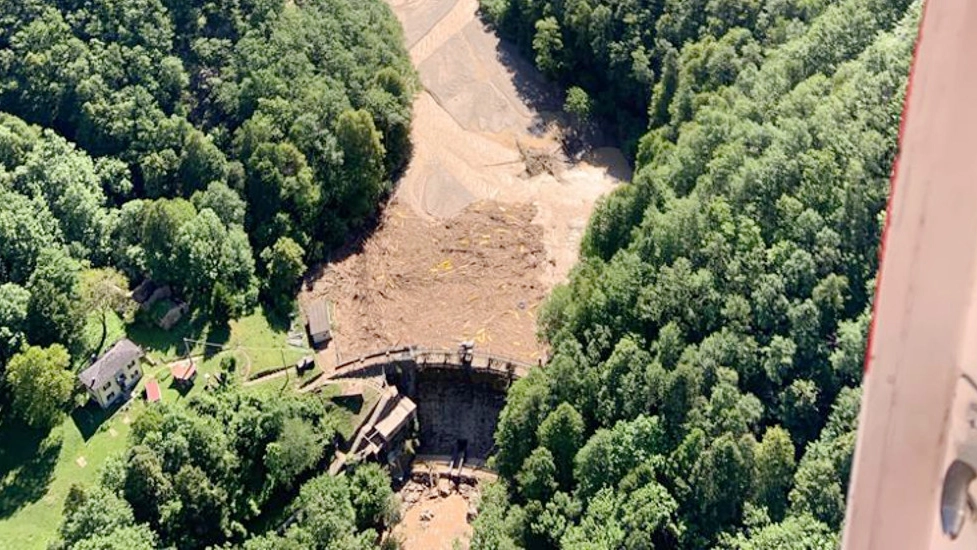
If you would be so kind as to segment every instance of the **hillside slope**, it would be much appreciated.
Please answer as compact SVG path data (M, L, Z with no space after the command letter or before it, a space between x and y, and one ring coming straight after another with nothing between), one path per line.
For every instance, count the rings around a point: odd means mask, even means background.
M649 63L664 68L654 82L651 129L639 140L635 179L603 201L592 218L583 245L583 258L566 286L556 288L540 316L542 329L555 351L549 365L513 387L497 433L497 465L509 489L489 494L476 528L473 548L517 546L578 548L827 547L837 544L854 438L865 331L877 262L876 255L906 77L919 14L918 4L842 1L793 3L708 2L706 20ZM582 11L623 13L638 6L625 2L502 2L487 4L490 14L503 5L539 8L533 45L539 55L548 20ZM710 24L723 9L754 10L743 26ZM688 3L664 2L656 21L688 16ZM588 51L561 30L565 58ZM642 19L625 15L610 19L622 33Z

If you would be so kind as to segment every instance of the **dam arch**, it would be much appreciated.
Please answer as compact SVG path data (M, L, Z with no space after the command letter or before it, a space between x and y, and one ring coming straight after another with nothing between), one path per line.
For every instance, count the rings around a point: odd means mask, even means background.
M527 375L531 365L516 360L488 353L472 352L467 356L456 350L410 347L389 348L339 364L331 378L335 380L362 378L374 379L381 378L385 384L396 387L399 392L416 403L419 445L418 455L452 455L462 447L469 459L483 461L489 457L494 449L494 433L508 389L512 382Z

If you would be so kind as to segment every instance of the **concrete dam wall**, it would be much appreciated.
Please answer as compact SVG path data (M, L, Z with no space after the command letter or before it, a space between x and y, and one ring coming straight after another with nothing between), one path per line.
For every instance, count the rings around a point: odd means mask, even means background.
M417 419L419 427L419 443L418 454L433 455L450 455L463 448L468 458L484 460L492 453L494 446L494 433L509 385L528 372L529 365L497 356L475 353L469 361L464 361L456 351L409 348L400 348L379 352L347 362L337 368L333 378L382 377L417 404Z
M455 369L428 369L418 374L415 391L415 400L418 405L417 415L420 428L420 454L451 455L457 447L466 447L468 457L485 460L494 448L494 433L500 412L505 403L506 387L500 387L497 379L489 375L468 373Z

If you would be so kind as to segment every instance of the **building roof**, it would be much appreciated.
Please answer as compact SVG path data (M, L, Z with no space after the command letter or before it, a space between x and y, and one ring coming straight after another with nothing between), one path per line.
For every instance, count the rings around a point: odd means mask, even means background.
M353 381L351 382L345 383L340 386L340 391L337 397L345 398L350 397L362 397L364 393L362 382L358 381Z
M197 370L195 365L192 360L184 362L176 364L171 367L171 373L174 378L178 380L189 380L195 375Z
M161 391L158 382L155 380L148 380L145 387L146 391L147 401L150 402L155 402L160 401L161 397Z
M324 299L318 299L311 302L306 309L306 315L310 334L313 335L331 331L331 317L329 301Z
M416 404L412 400L405 396L401 396L397 404L383 419L376 423L375 429L388 443L394 435L411 419L417 408Z
M110 349L97 359L79 375L79 380L88 388L99 387L111 379L128 364L144 355L143 350L129 339L123 338L115 343Z

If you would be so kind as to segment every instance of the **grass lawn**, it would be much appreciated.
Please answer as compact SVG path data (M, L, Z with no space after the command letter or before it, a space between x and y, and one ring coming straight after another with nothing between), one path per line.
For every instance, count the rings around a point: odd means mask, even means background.
M353 437L357 428L365 421L367 416L380 398L380 390L369 384L363 384L363 399L333 397L332 401L338 405L338 414L342 420L338 431L345 441L349 442ZM330 386L336 388L334 392L340 391L334 386Z
M92 405L76 410L48 434L40 433L17 422L5 411L0 416L0 514L0 549L43 550L54 537L62 519L63 501L72 483L91 485L108 457L126 450L129 425L147 406L142 399L142 390L149 379L159 380L162 401L172 403L204 390L208 379L220 371L220 360L228 355L236 358L236 382L243 382L246 376L281 368L283 363L293 365L302 357L313 354L310 349L291 346L286 342L288 322L268 317L260 308L252 314L223 326L212 326L201 318L184 319L169 331L164 331L141 316L127 326L115 315L108 316L106 334L101 351L97 347L102 335L101 320L96 313L90 316L83 336L86 349L97 355L120 338L127 336L146 350L148 364L144 363L144 374L127 411L103 411ZM182 358L186 352L185 338L219 344L215 347L191 342L190 353L197 357L198 378L190 388L182 389L173 384L167 363ZM289 368L288 375L248 387L248 391L275 392L291 391L320 372L316 369L299 377ZM79 370L88 360L83 354L76 360ZM353 412L345 411L352 419Z
M0 464L0 547L13 549L44 549L55 536L62 517L63 502L71 484L92 485L97 478L98 471L108 457L125 450L129 428L128 420L134 419L140 405L128 412L120 411L110 416L94 406L78 409L60 425L46 435L12 420L8 414L0 422Z
M287 391L299 391L303 385L311 380L322 372L319 366L300 375L297 375L295 369L291 368L287 370L285 375L253 382L243 387L244 391L252 393L271 394L281 394ZM321 394L329 397L338 391L331 387L324 387L319 390Z
M214 360L216 365L223 353L233 351L238 361L238 371L251 376L279 368L283 365L293 365L303 357L313 354L311 348L290 346L287 342L288 321L269 316L259 307L250 315L231 321L226 326L215 326L199 318L184 319L169 331L163 331L142 316L125 329L128 337L144 348L153 360L163 363L182 358L188 350L192 355L203 355L206 362ZM198 365L198 369L205 372L211 370Z

